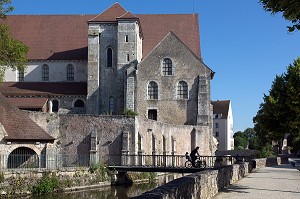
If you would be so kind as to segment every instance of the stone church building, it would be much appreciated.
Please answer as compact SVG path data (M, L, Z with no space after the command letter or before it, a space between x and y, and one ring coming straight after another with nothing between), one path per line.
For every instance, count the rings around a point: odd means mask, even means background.
M28 63L26 71L17 71L7 70L5 74L5 81L0 87L0 92L8 103L22 110L29 111L27 115L46 132L50 135L51 144L45 145L45 154L53 154L58 152L62 154L78 154L82 152L102 158L108 154L183 154L196 146L200 146L200 152L204 155L210 155L214 153L215 147L212 130L212 107L210 97L210 81L215 73L203 63L200 50L200 39L198 14L133 14L122 7L119 3L116 3L98 15L12 15L2 22L9 25L12 36L26 44L30 49L27 55ZM136 113L136 117L128 117L122 116L126 112Z

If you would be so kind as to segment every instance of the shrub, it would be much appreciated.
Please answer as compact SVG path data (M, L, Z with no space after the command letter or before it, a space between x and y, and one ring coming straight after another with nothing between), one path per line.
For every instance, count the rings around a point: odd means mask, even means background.
M262 148L260 152L260 157L263 158L271 157L275 157L272 147L272 145L268 145L263 147Z
M123 110L122 115L131 116L137 116L138 114L132 110L128 109L124 109L126 110Z
M59 180L57 176L56 176L54 172L52 175L48 174L44 175L35 185L33 185L32 189L32 193L34 194L38 194L38 195L52 192L56 189L59 188Z

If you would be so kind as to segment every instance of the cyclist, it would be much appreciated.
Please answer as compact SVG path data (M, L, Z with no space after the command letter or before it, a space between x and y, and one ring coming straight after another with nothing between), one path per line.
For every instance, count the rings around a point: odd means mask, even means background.
M194 168L195 166L195 162L197 158L197 156L200 156L198 152L199 148L198 146L193 150L192 150L190 154L192 165Z

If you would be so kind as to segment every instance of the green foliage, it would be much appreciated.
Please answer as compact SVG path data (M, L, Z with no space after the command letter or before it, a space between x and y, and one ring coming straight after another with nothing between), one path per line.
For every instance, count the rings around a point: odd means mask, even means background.
M262 158L275 157L272 147L272 145L268 145L263 147L262 148L260 152L260 157Z
M96 181L98 182L102 182L108 179L108 171L107 166L106 168L103 164L97 163L93 162L95 163L92 163L89 169L90 174L91 173L95 173L96 175Z
M0 82L2 82L6 68L11 68L14 70L24 71L25 70L25 66L27 62L26 58L26 54L28 51L28 47L21 42L17 40L16 40L9 35L9 28L8 26L4 24L0 24L0 67L1 65L0 72Z
M287 72L279 76L276 76L274 80L268 95L264 95L263 102L260 106L259 110L253 120L255 124L254 129L259 138L260 144L264 147L272 141L278 141L282 140L285 134L289 134L295 138L300 136L300 58L296 59L293 64L287 67Z
M239 131L235 133L233 137L234 137L234 148L237 149L246 149L247 147L248 142L247 138L243 132Z
M265 10L272 13L270 14L282 13L284 18L287 20L291 21L293 25L288 27L289 32L292 32L300 29L300 1L298 0L260 0L260 1L263 6L264 10Z
M5 18L7 13L8 13L14 10L13 6L10 6L11 2L11 0L0 0L0 19L3 18Z
M34 194L38 194L38 195L52 192L56 189L59 188L60 182L59 184L59 180L55 173L54 172L51 176L49 173L46 173L32 188L32 193Z
M126 110L123 110L122 115L131 116L137 116L138 114L132 110L128 109L124 109Z
M25 71L25 67L27 62L26 57L26 53L28 52L29 48L20 41L17 40L13 38L9 35L9 26L3 23L0 23L0 83L3 81L4 77L5 69L10 68L14 70ZM11 0L0 0L0 20L6 18L6 14L14 9L13 8L13 7L9 5L11 2Z

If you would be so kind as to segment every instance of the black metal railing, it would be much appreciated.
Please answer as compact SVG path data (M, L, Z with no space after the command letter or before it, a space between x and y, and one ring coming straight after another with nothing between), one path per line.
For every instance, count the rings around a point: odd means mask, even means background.
M114 155L109 155L108 162L108 166L134 166L157 167L176 167L180 168L187 167L186 161L188 161L185 155L122 155L116 154ZM232 165L236 163L243 162L248 162L253 158L249 156L199 156L198 158L205 166L205 168L214 168L228 165Z
M83 167L87 168L95 164L101 164L109 166L119 166L142 167L165 167L182 168L187 167L187 159L185 155L148 155L142 154L134 155L136 154L124 155L118 154L110 155L102 157L98 157L95 155L86 154L76 155L52 154L53 155L42 155L38 156L37 154L12 154L8 155L0 155L0 171L15 170L50 170L75 169ZM251 161L253 157L249 156L200 156L199 159L205 166L205 168L215 168L227 165L231 165L235 163Z

